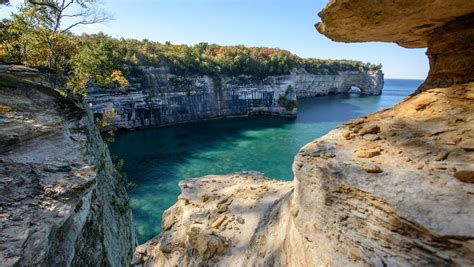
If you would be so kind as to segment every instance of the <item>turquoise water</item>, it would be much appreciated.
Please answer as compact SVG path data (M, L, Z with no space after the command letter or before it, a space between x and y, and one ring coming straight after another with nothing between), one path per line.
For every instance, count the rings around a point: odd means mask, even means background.
M422 80L393 80L387 79L382 96L369 96L347 95L327 96L300 100L298 117L293 119L268 116L240 118L210 121L121 133L117 134L116 140L111 146L112 155L125 161L124 170L136 187L130 189L129 194L134 215L136 229L140 242L146 241L160 232L162 213L175 202L180 192L178 182L183 179L211 174L223 174L245 170L254 170L262 172L268 177L288 180L292 179L291 166L295 155L303 145L323 135L339 124L358 116L374 112L385 107L390 107L412 92L421 84Z

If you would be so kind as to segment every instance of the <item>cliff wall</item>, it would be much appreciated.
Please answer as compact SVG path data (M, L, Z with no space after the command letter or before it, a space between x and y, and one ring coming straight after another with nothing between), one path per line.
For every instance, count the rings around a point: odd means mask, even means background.
M92 88L86 100L90 105L96 117L101 117L104 112L115 110L114 116L108 119L108 128L124 128L129 129L150 126L158 126L177 123L216 118L257 114L269 114L285 116L296 116L297 110L296 105L297 97L308 97L320 95L346 93L351 90L352 86L358 87L363 94L376 95L381 93L383 86L383 75L381 71L370 71L362 72L352 71L342 72L337 75L322 75L310 74L303 70L293 70L290 75L278 76L271 76L263 79L249 76L227 77L220 77L199 76L185 77L173 75L165 68L146 68L142 67L132 71L132 84L131 89L123 93L113 92Z
M220 176L211 176L183 181L180 185L182 192L177 203L165 212L160 235L137 248L133 263L148 266L163 266L183 263L188 266L216 265L223 266L474 266L474 260L474 118L474 84L472 80L472 41L474 4L468 1L441 1L433 0L411 1L385 1L383 5L373 0L332 0L320 14L323 22L316 26L319 31L336 41L393 41L408 47L427 46L431 69L428 79L418 92L391 108L347 122L324 136L304 146L296 156L293 166L294 182L278 182L266 179L259 174L247 172Z
M132 216L123 182L112 164L106 144L102 141L99 131L95 126L92 113L84 110L73 102L62 97L52 89L17 77L39 77L35 72L22 72L24 75L11 75L0 73L0 219L0 261L2 266L128 266L136 243L133 227ZM21 70L6 71L11 74Z
M456 84L466 83L474 81L474 30L472 26L474 23L474 14L472 13L467 15L460 17L433 31L429 36L427 42L428 50L427 52L430 63L430 70L428 77L422 88L447 87Z
M278 182L254 173L239 173L231 175L211 176L183 181L180 185L182 192L177 203L164 213L161 235L136 248L134 262L147 266L165 266L183 263L187 266L212 265L231 266L470 266L474 264L472 245L474 226L471 219L474 214L473 184L474 165L472 124L474 120L474 84L470 83L449 88L436 88L417 95L388 110L350 121L302 148L296 157L293 166L294 182Z

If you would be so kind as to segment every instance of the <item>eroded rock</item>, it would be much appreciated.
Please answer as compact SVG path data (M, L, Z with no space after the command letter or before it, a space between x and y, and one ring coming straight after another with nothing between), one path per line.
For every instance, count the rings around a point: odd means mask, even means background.
M421 48L427 46L430 33L434 30L443 26L457 17L461 17L474 12L474 3L470 1L460 0L441 1L433 0L401 1L395 1L380 3L368 0L358 0L354 1L340 0L333 0L328 2L327 6L319 14L322 21L316 25L317 30L322 34L334 41L343 42L368 42L372 41L387 42L394 42L404 47L413 48Z
M146 266L168 266L179 265L196 266L204 264L211 265L216 264L233 266L238 262L248 262L246 254L252 251L252 247L260 245L259 241L253 239L254 235L262 229L260 223L269 218L275 207L282 198L287 198L292 189L292 185L288 182L270 180L255 172L243 172L230 175L218 176L208 176L197 179L192 179L181 183L189 186L181 186L183 194L192 205L185 205L184 201L180 201L166 211L167 218L172 214L182 214L182 216L175 216L176 221L172 224L167 224L162 233L154 239L141 246L135 253L134 260L135 264L142 263ZM211 193L215 196L204 201L201 196L205 194L210 195ZM217 206L226 208L219 211ZM195 221L199 216L199 223ZM198 253L191 253L194 249Z
M451 117L462 118L456 122L456 132L465 133L462 139L467 140L472 127L470 122L474 121L474 106L468 96L474 93L474 83L444 88L433 89L415 95L393 108L370 115L358 124L350 123L337 128L326 135L302 148L296 157L293 168L295 173L294 192L290 183L267 180L247 174L238 174L227 176L212 176L185 182L192 186L183 189L183 193L193 205L176 204L172 209L181 208L189 209L183 214L212 214L198 225L192 223L193 215L185 216L169 230L174 232L187 231L194 225L218 232L230 245L221 253L203 261L201 256L187 256L185 247L176 246L166 254L155 253L147 258L145 265L166 266L176 264L180 258L185 265L214 264L230 265L238 263L244 266L260 266L269 263L273 266L287 266L289 262L312 266L345 266L377 264L391 266L450 266L454 265L469 266L474 263L474 258L469 240L474 237L474 225L471 219L474 215L474 200L472 196L472 152L464 149L458 144L446 144L444 140L452 138L452 131L444 130ZM382 141L367 141L365 136L355 135L349 141L342 138L343 134L358 126L364 127L376 124L382 129L393 129L377 133ZM361 158L353 151L378 151L379 155L371 158ZM231 196L233 200L224 213L217 213L216 205L227 203ZM425 109L419 109L412 102L431 102ZM201 195L216 193L214 198L203 201ZM439 116L446 110L450 110L450 117ZM151 241L148 251L156 251ZM178 234L174 240L184 240ZM432 129L443 129L434 134ZM165 232L159 238L166 238Z
M109 156L108 148L101 138L91 114L86 112L68 100L58 97L53 89L31 81L41 81L41 76L38 71L24 67L6 67L0 64L0 79L15 80L10 86L0 86L0 105L8 105L11 109L7 112L0 112L0 266L90 266L99 265L122 266L128 265L132 257L135 244L131 213L129 209L125 188L120 182ZM4 71L11 75L5 77ZM31 79L26 81L18 77Z
M250 186L241 187L238 195L225 212L245 219L245 224L226 228L222 233L236 249L228 248L221 254L213 257L211 262L184 253L182 249L174 249L175 256L157 254L144 264L166 266L176 264L179 256L182 264L196 266L209 264L255 266L474 266L472 242L474 238L474 204L471 169L474 156L471 151L472 125L474 118L474 83L470 82L473 76L472 31L474 24L468 14L474 12L474 2L461 0L447 1L424 0L418 1L388 1L381 5L369 0L332 0L321 14L323 24L318 24L318 30L334 40L345 41L394 41L406 47L428 47L431 69L430 74L422 90L394 107L347 123L301 149L294 161L294 191L281 191L277 188L259 191L261 182L271 187L267 180L253 180ZM216 192L217 199L228 197L238 183L236 179L223 183L230 176L213 176L212 182L198 188L201 193ZM192 212L198 213L208 209L215 209L216 201L209 201ZM219 227L228 219L226 214ZM292 185L286 184L283 188L290 189ZM231 188L221 187L230 184Z
M474 138L469 138L471 139L466 139L462 141L458 144L460 148L461 148L467 151L474 151Z
M381 173L382 171L382 169L378 166L374 164L365 164L364 166L363 164L363 169L368 173Z
M461 171L456 171L454 174L455 177L461 181L467 183L474 183L474 170L459 170Z
M359 130L358 134L364 136L362 135L371 134L376 134L380 132L380 128L379 126L375 124L370 124L372 125L366 125Z
M199 254L203 260L207 260L213 257L222 253L225 249L224 240L217 234L209 230L204 230L198 227L193 227L188 235L188 241L191 247L197 250Z
M123 128L130 129L149 126L157 126L231 116L245 116L255 114L268 114L282 116L297 116L297 107L280 105L280 96L296 103L298 97L311 97L332 94L348 93L353 85L361 89L361 93L369 95L380 95L384 84L382 70L354 71L341 71L336 75L312 74L303 69L292 69L289 75L273 76L263 78L252 76L242 75L234 77L222 76L216 77L204 76L181 76L172 74L169 69L138 66L138 73L145 73L146 77L136 76L131 77L132 80L141 82L133 83L131 88L124 94L118 94L114 91L95 90L91 89L86 99L96 116L101 116L103 112L114 110L116 115L108 120L108 128ZM221 88L217 88L214 82L217 77L220 81ZM177 85L176 80L181 81ZM288 91L289 86L292 90Z
M372 1L364 0L351 1L341 0L334 0L329 2L325 9L319 15L323 21L316 25L317 31L336 41L371 41L394 42L405 47L416 48L428 47L427 53L430 63L430 73L421 88L424 89L444 87L474 81L474 33L473 29L474 21L474 2L461 0L444 1L430 0L407 1L403 2L395 1L382 4L376 4ZM421 110L431 103L420 103L414 103Z

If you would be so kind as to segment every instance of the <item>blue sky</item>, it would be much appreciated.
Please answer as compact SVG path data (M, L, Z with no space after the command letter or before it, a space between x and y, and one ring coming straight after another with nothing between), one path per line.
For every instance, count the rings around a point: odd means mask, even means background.
M425 55L425 49L406 49L390 43L336 43L319 34L314 28L314 24L320 20L317 14L326 4L327 0L132 0L102 0L102 7L114 16L113 20L104 25L92 25L76 28L75 33L102 31L114 37L121 37L141 39L147 38L154 41L190 44L202 42L215 43L225 45L236 45L277 47L288 50L302 57L312 57L326 59L351 59L383 64L383 70L388 78L399 78L422 79L426 77L428 69L428 61ZM13 8L0 8L0 18L8 17ZM23 0L12 0L14 6Z

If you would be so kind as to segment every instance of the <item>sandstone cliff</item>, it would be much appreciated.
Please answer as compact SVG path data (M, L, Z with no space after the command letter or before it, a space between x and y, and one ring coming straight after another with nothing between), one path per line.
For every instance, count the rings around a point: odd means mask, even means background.
M304 70L293 70L290 75L278 76L271 76L263 79L250 76L227 77L191 76L184 77L171 74L167 68L148 68L142 67L132 71L132 88L125 93L112 92L92 88L86 100L90 104L95 115L100 118L104 112L114 110L115 116L108 119L110 128L124 128L128 129L149 126L158 126L177 123L216 118L257 114L269 114L285 116L295 116L297 112L296 103L297 97L307 97L321 95L345 93L351 90L352 86L358 87L362 94L379 95L383 87L383 75L381 71L349 71L341 72L337 75L318 75L308 73Z
M125 188L110 159L108 149L95 126L91 111L86 112L75 103L64 98L50 88L17 77L21 77L36 80L41 80L37 72L31 69L4 65L0 74L0 256L1 266L128 266L136 241L132 225L132 219Z
M381 6L370 0L332 0L321 14L324 23L318 25L318 30L337 41L393 41L409 47L428 46L431 69L428 79L419 91L394 107L348 122L302 148L296 157L293 166L295 176L293 182L278 182L266 179L255 173L241 173L225 176L211 176L185 181L180 184L182 191L179 201L164 214L162 225L163 233L136 249L134 262L148 266L184 265L191 266L209 265L228 266L474 266L474 197L474 94L472 49L462 50L471 47L474 39L474 24L470 18L474 8L469 1L390 1ZM446 66L448 62L458 62L453 66Z
M276 182L253 175L210 176L181 183L182 193L179 202L164 214L162 234L137 249L135 262L145 262L147 266L163 266L177 264L196 266L200 263L239 266L342 266L359 265L392 266L468 266L474 263L472 244L474 225L471 219L474 215L473 160L474 83L446 89L432 89L409 99L392 109L349 122L301 149L294 162L295 179L293 183ZM453 104L457 108L450 111L448 120L443 112Z
M383 5L371 0L364 0L350 1L342 0L338 1L332 0L319 15L323 22L316 25L318 31L335 41L351 42L372 41L395 42L403 47L416 48L428 47L427 52L430 64L430 72L425 82L424 88L446 87L455 84L474 81L474 46L473 41L474 1L457 0L443 1L434 0L398 1L387 3Z

